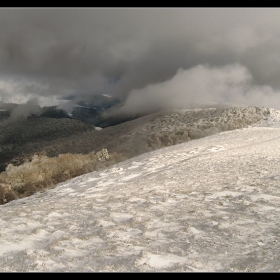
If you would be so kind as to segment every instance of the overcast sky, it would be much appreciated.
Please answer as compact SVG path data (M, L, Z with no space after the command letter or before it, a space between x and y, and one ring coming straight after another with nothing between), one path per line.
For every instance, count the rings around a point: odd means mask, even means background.
M59 104L59 100L72 96L75 101L97 94L105 94L125 98L123 109L132 112L158 104L165 106L182 106L187 107L194 103L247 105L272 107L280 110L280 8L275 8L0 8L0 101L22 103L37 96L40 105Z

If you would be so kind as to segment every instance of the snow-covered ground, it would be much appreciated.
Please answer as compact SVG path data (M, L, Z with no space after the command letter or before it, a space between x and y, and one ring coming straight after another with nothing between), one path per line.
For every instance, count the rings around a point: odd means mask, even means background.
M89 173L60 184L54 188L41 193L0 206L0 271L81 272L121 272L181 271L190 272L250 271L265 272L280 271L280 122L279 111L271 110L270 116L253 126L224 132L140 155L101 171Z

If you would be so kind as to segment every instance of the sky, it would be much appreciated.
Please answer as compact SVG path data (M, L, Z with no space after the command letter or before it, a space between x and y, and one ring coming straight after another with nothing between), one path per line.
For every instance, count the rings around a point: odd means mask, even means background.
M262 106L280 109L280 8L218 8L173 7L99 8L90 7L80 8L0 8L0 101L6 102L25 103L30 100L36 101L40 106L51 105L70 106L79 101L91 100L92 96L104 94L123 100L123 106L117 110L124 112L137 113L157 107L188 107L217 104L224 104Z
M271 110L269 116L253 126L224 132L146 153L104 169L79 176L59 184L44 192L39 192L29 197L12 201L0 206L0 272L7 272L253 272L279 272L280 250L279 241L280 235L279 228L280 194L279 190L280 146L280 111Z

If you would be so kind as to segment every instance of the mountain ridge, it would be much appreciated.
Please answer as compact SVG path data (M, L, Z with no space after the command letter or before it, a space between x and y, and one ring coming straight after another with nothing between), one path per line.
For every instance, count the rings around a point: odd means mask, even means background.
M185 142L223 131L245 127L253 124L265 118L272 111L268 108L258 107L227 107L223 108L189 109L176 109L164 110L153 113L98 130L94 125L85 123L80 120L68 118L49 118L37 116L30 116L25 119L18 119L14 121L0 121L0 171L4 171L6 166L10 163L17 165L37 153L45 153L49 156L56 156L63 153L87 153L107 148L109 152L115 152L122 153L125 158L130 158L134 156L160 148Z

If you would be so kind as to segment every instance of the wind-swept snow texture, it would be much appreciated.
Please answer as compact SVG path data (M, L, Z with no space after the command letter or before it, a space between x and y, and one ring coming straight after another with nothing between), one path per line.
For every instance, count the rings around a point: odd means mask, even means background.
M224 132L146 153L115 165L105 170L90 173L59 184L53 189L5 204L0 206L0 271L57 272L119 272L123 271L130 272L180 271L189 272L242 272L246 271L269 272L280 271L280 135L279 112L271 108L270 115L253 126Z

